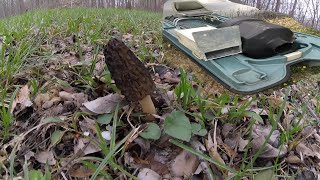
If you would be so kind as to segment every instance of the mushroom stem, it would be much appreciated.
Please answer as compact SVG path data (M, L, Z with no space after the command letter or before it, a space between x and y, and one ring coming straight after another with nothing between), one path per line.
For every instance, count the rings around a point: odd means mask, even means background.
M144 113L152 114L156 114L156 110L153 103L151 99L151 97L152 96L148 95L146 97L139 101L139 102L141 105L142 109Z

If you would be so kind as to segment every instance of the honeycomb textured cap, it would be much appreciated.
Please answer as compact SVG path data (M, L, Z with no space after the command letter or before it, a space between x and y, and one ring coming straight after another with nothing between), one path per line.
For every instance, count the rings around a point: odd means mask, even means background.
M135 102L142 100L145 97L152 94L155 88L155 85L148 70L144 65L125 44L121 41L113 37L104 48L105 61L111 74L111 78L115 81L116 85L121 91L121 93L125 96L128 101Z

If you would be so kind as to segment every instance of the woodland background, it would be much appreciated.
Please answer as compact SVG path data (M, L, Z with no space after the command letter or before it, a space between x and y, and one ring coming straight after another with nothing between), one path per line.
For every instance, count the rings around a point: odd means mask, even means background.
M99 8L104 7L110 7L133 8L144 9L152 11L162 11L163 3L167 0L0 0L0 17L10 16L18 14L35 9L40 8L47 8L62 7L64 6L69 7L78 6L95 7ZM319 10L320 4L320 0L231 0L231 1L252 6L256 7L261 10L270 11L286 14L293 17L301 23L305 25L316 29L320 29L320 15Z

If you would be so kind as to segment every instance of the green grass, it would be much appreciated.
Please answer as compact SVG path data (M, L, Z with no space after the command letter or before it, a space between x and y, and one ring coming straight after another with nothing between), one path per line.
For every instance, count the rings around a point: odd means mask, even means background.
M0 47L0 82L5 85L10 83L12 76L28 65L33 64L49 58L52 52L43 52L40 47L42 44L50 44L54 38L63 37L74 35L78 41L75 50L81 51L80 44L93 45L97 48L101 48L100 44L110 37L110 32L113 26L122 32L132 33L134 35L153 32L155 36L160 37L160 28L161 14L138 11L131 11L120 9L89 9L80 8L76 9L45 10L27 13L22 16L11 17L0 20L0 34L1 40ZM10 56L6 59L5 57L6 53ZM40 57L35 57L35 54L40 54ZM143 39L140 45L144 45ZM141 53L145 53L144 49Z
M3 123L6 133L9 124L13 121L6 110L13 95L15 89L12 83L13 77L18 75L24 70L43 65L47 61L54 56L50 49L47 51L42 48L42 45L50 45L54 39L64 38L69 36L74 35L78 41L73 49L81 55L81 51L80 44L84 44L88 46L93 46L95 50L95 57L103 45L111 36L111 32L112 28L117 28L121 33L126 32L135 35L140 35L152 32L156 37L160 37L160 28L161 14L141 11L130 11L122 9L95 9L78 8L74 9L65 9L43 10L33 12L29 12L21 16L8 17L0 20L0 76L1 108L1 122ZM90 84L92 80L92 70L82 68L78 74L82 77L82 82L77 83ZM32 86L34 93L38 91L37 83L41 73L36 79L27 79ZM141 54L145 53L145 49L150 50L152 47L145 47L144 41L140 38L142 50ZM160 44L161 39L156 39L158 44Z
M114 35L121 37L124 33L129 33L138 38L140 47L137 53L140 59L152 61L149 51L153 51L153 47L147 46L143 38L152 36L157 44L161 44L161 38L154 38L155 37L161 37L160 31L162 14L134 10L114 9L92 9L82 8L66 9L42 10L27 13L23 15L5 18L0 20L0 91L1 95L0 108L0 142L4 142L11 139L16 134L11 134L10 129L12 125L16 120L11 112L12 108L12 104L20 87L26 83L30 85L32 97L44 90L40 86L43 81L42 73L38 69L48 62L52 60L55 55L52 48L47 49L43 47L52 44L54 40L73 36L77 41L69 50L77 53L80 57L80 61L84 61L81 45L89 46L93 46L93 63L88 66L82 66L72 67L75 74L78 78L71 82L85 89L93 88L97 85L93 79L93 72L97 57L103 46L113 34L112 32L115 28L119 33ZM107 152L106 145L102 147L104 153L108 157L114 157L116 151L122 144L116 144L115 129L112 134L114 142ZM42 180L42 175L40 171L33 171L24 166L25 177L38 177ZM114 160L107 159L98 161L109 162L113 168L117 169L130 176L123 168L116 164ZM71 86L68 82L56 78L51 81L66 86ZM24 77L24 71L35 70L30 77ZM110 86L111 81L109 73L106 70L105 78ZM22 74L22 82L16 81L16 79L20 79ZM72 126L76 129L76 122ZM95 175L101 172L97 171ZM125 137L122 142L126 141Z

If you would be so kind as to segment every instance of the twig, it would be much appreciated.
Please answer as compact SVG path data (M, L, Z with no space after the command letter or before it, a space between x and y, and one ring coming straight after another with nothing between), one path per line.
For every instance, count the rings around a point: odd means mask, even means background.
M310 106L311 105L307 104L307 107L312 116L316 119L316 122L317 120L319 124L320 123L320 119L314 111Z
M127 115L127 121L130 125L133 130L135 128L131 122L130 120L130 116L135 106L133 104L129 109Z

